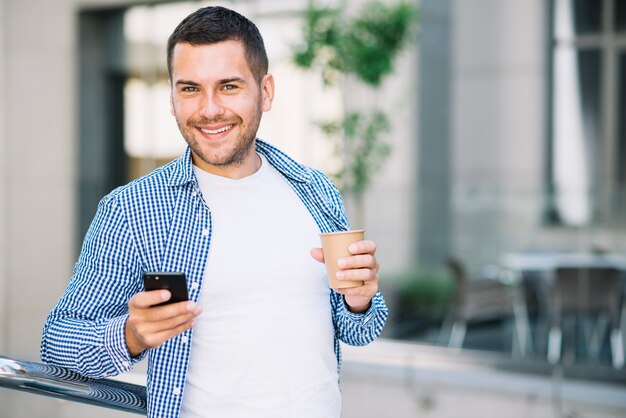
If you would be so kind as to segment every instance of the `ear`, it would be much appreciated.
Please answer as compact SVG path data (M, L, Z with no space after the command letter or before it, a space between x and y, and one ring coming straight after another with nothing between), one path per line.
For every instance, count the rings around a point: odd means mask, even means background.
M271 74L266 74L261 82L262 106L262 111L265 112L271 110L272 104L274 97L274 89L275 91L274 79Z

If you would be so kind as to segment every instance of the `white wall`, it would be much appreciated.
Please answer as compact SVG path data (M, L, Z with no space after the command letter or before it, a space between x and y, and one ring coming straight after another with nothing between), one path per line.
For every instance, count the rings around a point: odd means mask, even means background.
M33 0L21 1L7 1L6 39L7 43L5 84L6 88L6 143L8 176L9 182L7 204L9 222L7 238L9 316L8 329L8 353L28 359L37 358L41 328L53 297L59 294L69 275L73 259L75 148L74 127L75 123L74 80L74 23L71 6L67 3L50 5Z
M8 291L8 220L8 167L7 144L5 108L6 110L6 79L5 75L6 59L5 31L6 11L6 0L0 0L0 354L5 353L8 348L8 333L7 335L9 308L8 304L9 298ZM10 392L0 390L0 405L9 405Z
M418 53L419 43L400 54L396 65L396 72L386 79L376 97L370 93L369 100L377 100L385 104L383 108L390 120L391 132L383 138L391 145L392 151L365 197L365 225L368 237L376 240L378 247L377 256L383 272L392 274L414 266L415 244L416 237L414 237L416 217L415 196L417 178L418 104ZM365 93L362 97L369 97Z
M0 238L2 299L5 325L1 330L2 354L26 360L37 360L42 325L54 299L58 297L71 271L73 254L74 216L74 107L74 18L70 2L42 2L34 0L4 0L0 26L3 33L3 68L0 74L0 112L4 117L0 140L2 150L0 176L0 223L3 232ZM13 417L58 416L59 404L1 391L2 409Z
M546 6L544 0L458 0L454 6L453 77L453 200L455 252L476 265L497 261L497 257L504 248L532 244L532 234L536 232L541 223L545 133L544 128L546 109L544 90L546 81L545 50L546 41L545 18Z
M6 94L5 87L5 68L6 64L5 55L5 37L4 22L6 18L5 13L5 0L0 0L0 353L4 352L7 348L6 333L6 324L8 320L8 297L7 290L8 272L7 247L8 241L6 237L8 225L7 203L8 193L8 165L6 147L6 130L5 111L6 105L5 100Z

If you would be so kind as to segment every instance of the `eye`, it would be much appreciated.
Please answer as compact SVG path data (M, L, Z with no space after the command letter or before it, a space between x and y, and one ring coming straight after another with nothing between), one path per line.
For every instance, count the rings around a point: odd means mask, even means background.
M196 92L198 89L196 87L190 86L186 86L181 89L182 92Z
M238 88L237 87L237 86L233 84L227 84L223 86L222 85L222 90L228 91L232 91Z

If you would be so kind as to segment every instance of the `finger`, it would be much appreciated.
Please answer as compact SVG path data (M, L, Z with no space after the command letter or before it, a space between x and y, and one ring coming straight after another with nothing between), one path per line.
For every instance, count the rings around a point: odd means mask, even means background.
M378 290L378 281L363 281L360 285L356 286L341 288L333 288L334 291L341 294L357 295L368 294L372 292L375 294Z
M342 270L337 272L336 275L337 279L342 280L357 280L367 282L375 281L378 279L378 275L376 271L372 269L351 269L349 270Z
M340 293L346 296L354 296L369 297L373 297L376 293L378 291L378 287L376 285L372 286L368 285L358 286L358 287L338 289L337 293Z
M194 312L187 312L187 313L157 321L149 321L141 323L137 328L141 334L146 335L156 334L176 329L186 323L191 322L199 315Z
M322 248L313 248L312 250L311 248L310 254L315 260L322 263L324 262L324 258Z
M355 297L356 296L366 298L371 298L377 293L378 289L377 284L367 283L361 286L349 288L335 289L335 292L341 294L345 296Z
M133 306L132 307L140 309L145 309L158 304L166 301L170 299L171 295L170 291L163 289L160 290L148 291L140 292L134 295L129 301L129 307Z
M338 266L343 269L368 268L377 269L377 262L375 256L371 254L365 254L363 255L356 255L348 257L343 257L338 259L337 262Z
M150 308L144 313L146 320L151 321L161 321L177 317L186 315L190 313L196 316L201 313L202 309L199 305L192 301L184 301L176 303Z
M201 308L193 311L187 311L184 313L170 318L158 320L148 320L145 318L129 317L128 322L134 334L144 347L147 346L152 347L158 342L155 336L157 334L177 329L187 323L192 323L201 311Z
M158 347L166 341L190 329L195 325L194 321L190 320L183 323L174 328L169 329L153 333L147 336L145 340L146 345L152 348Z
M351 244L348 248L351 254L357 255L358 254L374 254L377 248L375 242L371 240L362 240Z

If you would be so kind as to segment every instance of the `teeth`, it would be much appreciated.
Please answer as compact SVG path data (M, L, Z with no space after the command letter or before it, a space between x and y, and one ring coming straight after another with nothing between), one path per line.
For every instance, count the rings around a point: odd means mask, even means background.
M216 130L210 130L202 128L200 128L201 131L207 134L216 134L221 133L227 131L231 129L233 125L228 125L224 127Z

